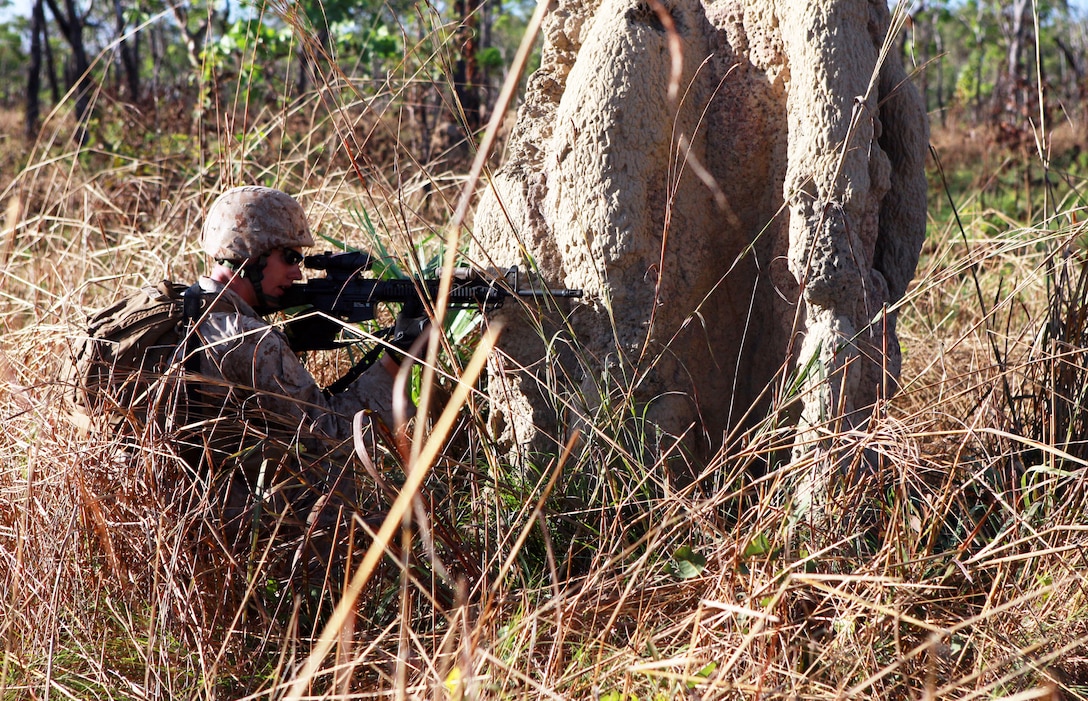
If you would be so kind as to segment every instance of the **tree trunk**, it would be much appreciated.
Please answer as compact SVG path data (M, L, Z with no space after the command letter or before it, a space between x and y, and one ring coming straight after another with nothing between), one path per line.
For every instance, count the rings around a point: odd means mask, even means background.
M186 52L189 61L194 70L199 70L201 66L201 53L207 41L211 25L216 17L216 11L212 10L196 31L189 30L188 13L187 9L180 4L172 4L171 9L178 27L182 34Z
M1030 16L1031 4L1030 0L1014 0L1012 11L1012 29L1009 45L1009 64L1007 64L1013 100L1017 107L1023 109L1027 103L1026 87L1028 83L1027 68L1024 58L1024 53L1035 27Z
M454 7L461 23L457 35L459 47L459 57L454 68L453 78L455 93L462 110L467 128L472 132L476 131L481 124L479 86L479 69L476 56L478 49L478 32L477 28L482 0L457 0Z
M492 32L494 20L499 11L501 4L501 0L481 0L478 27L478 52L493 46ZM486 118L493 106L493 102L497 95L493 95L492 84L492 77L489 65L478 66L479 97L481 106L481 121Z
M999 129L1002 138L1011 145L1019 145L1028 139L1028 88L1032 81L1027 74L1027 64L1024 58L1025 52L1031 41L1034 27L1031 14L1032 7L1031 0L1014 0L1009 10L1009 22L1006 31L1007 42L1005 63L995 90L991 120Z
M67 87L74 90L74 113L77 124L77 141L82 145L86 140L85 124L90 103L91 82L89 72L89 63L83 38L83 32L85 24L85 17L81 15L73 0L65 0L65 10L61 10L55 0L46 0L55 20L71 50L71 55L65 69Z
M50 88L50 93L54 104L59 104L62 98L62 92L58 78L56 64L49 40L49 26L45 19L44 12L44 8L42 8L41 40L44 53L46 68L46 76L48 80Z
M1019 106L1023 105L1024 97L1020 88L1026 81L1024 55L1025 48L1028 42L1030 30L1033 26L1028 15L1031 5L1030 0L1014 0L1012 4L1010 34L1007 56L1006 70L1014 93L1014 99Z
M130 101L135 102L139 99L139 91L140 83L138 67L138 47L137 40L138 34L130 39L120 39L125 35L126 25L121 0L114 0L114 6L117 35L120 41L119 45L121 62L125 74L127 87Z
M944 61L936 61L936 106L943 126L946 122L947 116L944 80ZM942 35L940 32L936 15L932 19L932 31L935 43L935 54L941 57L944 53L944 44Z
M299 75L297 76L296 87L297 94L301 96L308 90L313 82L321 82L318 73L318 54L307 45L305 39L299 39L298 44L298 57ZM331 35L326 23L324 15L320 19L320 27L316 29L317 45L326 56L332 55L331 48Z
M25 132L28 140L36 139L40 110L40 96L41 82L40 78L42 59L42 39L44 20L44 13L42 7L42 0L36 0L32 8L30 28L30 39L25 108Z
M980 3L979 9L977 14L978 18L975 27L973 28L975 44L974 52L975 60L975 73L973 101L975 114L975 124L981 123L983 116L983 105L981 88L982 82L984 47L984 37L982 27L982 18L983 14Z
M415 93L415 98L411 100L409 110L410 120L417 125L412 138L417 139L414 148L415 152L422 154L421 159L424 163L429 162L433 156L431 143L433 130L432 125L438 119L437 115L433 115L430 108L430 96L434 88L430 83L422 81L413 81L413 89ZM420 43L426 38L428 31L422 19L418 17L417 30L417 36Z
M309 66L311 62L309 57L304 47L299 46L298 55L298 74L296 84L296 94L303 95L309 87Z
M1068 67L1067 75L1063 76L1063 91L1067 97L1079 103L1083 103L1086 95L1085 82L1084 57L1077 52L1059 36L1055 36L1054 41L1065 58Z
M917 75L916 82L926 103L927 112L930 108L930 84L929 77L930 45L933 38L933 30L934 22L931 22L931 17L935 17L936 12L928 12L926 6L923 4L910 14L908 26L912 34L912 55L905 58L913 60L914 65L922 68Z

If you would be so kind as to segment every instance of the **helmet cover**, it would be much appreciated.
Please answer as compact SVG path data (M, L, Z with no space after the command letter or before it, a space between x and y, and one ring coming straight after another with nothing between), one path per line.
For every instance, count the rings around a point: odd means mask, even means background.
M231 189L221 194L211 206L204 223L201 237L202 249L216 261L243 261L257 258L276 248L299 248L312 246L314 242L303 209L295 199L282 191L260 186L243 186Z

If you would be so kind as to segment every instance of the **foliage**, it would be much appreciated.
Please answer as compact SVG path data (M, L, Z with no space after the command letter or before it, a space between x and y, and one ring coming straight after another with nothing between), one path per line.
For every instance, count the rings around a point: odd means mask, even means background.
M1066 2L992 2L988 0L951 1L941 0L913 5L911 28L903 45L908 61L915 65L929 110L943 124L948 118L1004 128L1010 144L1030 145L1032 132L1048 128L1051 121L1061 120L1061 110L1083 101L1088 60L1088 38L1084 31L1084 19Z
M119 100L139 109L170 103L179 111L187 109L193 122L186 131L197 132L204 114L216 104L260 105L305 97L315 78L329 89L344 93L343 103L368 102L380 113L387 98L410 110L418 135L414 148L426 161L441 124L457 121L447 77L457 59L457 31L468 18L442 17L439 9L408 2L351 2L343 0L284 3L246 2L235 4L204 0L180 5L153 0L142 4L73 3L73 12L86 25L77 42L91 58L90 82L97 87L96 103L89 105L90 114L76 113L81 119L95 119L94 111ZM32 96L26 91L34 50L27 17L0 18L0 105L15 107L15 100L26 100L29 120L32 98L51 105L54 84L62 93L75 85L71 67L77 47L60 36L61 23L46 7L40 84ZM484 23L477 30L485 41L477 43L481 65L495 76L477 88L488 103L497 97L502 66L511 60L525 25L525 9L515 2L508 13L499 2L482 13ZM406 91L389 92L390 81L412 76ZM439 156L458 143L447 135L437 142Z
M25 20L21 19L0 24L0 75L21 75L25 73L26 60L23 48L23 38L27 33ZM24 91L19 86L8 83L0 83L0 105L11 108Z

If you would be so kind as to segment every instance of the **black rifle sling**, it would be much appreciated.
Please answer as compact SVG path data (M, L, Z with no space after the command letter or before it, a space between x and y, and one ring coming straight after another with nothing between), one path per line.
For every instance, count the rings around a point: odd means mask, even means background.
M384 349L382 345L377 345L366 353L361 360L349 369L346 374L322 390L327 397L334 396L346 390L349 385L357 379L370 367L375 363L380 354Z
M198 374L200 370L200 357L197 351L199 347L199 338L196 332L196 322L203 312L205 292L198 282L191 285L183 294L183 316L185 321L182 331L185 339L184 366L187 374ZM191 379L185 382L185 391L190 407L197 407L196 383Z
M200 316L203 309L204 291L198 282L190 286L183 294L183 315L186 323L185 334L186 342L184 366L187 371L194 372L199 372L199 357L196 353L198 346L198 339L195 332L194 323Z

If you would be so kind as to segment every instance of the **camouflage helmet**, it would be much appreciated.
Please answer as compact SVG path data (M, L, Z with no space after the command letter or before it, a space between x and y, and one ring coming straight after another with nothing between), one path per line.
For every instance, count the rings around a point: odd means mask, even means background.
M203 250L217 261L242 261L256 258L276 248L296 248L313 246L314 242L304 212L298 202L282 191L260 186L244 186L231 189L221 194L212 205L204 223L201 238Z

